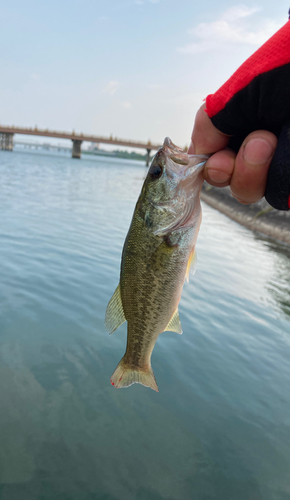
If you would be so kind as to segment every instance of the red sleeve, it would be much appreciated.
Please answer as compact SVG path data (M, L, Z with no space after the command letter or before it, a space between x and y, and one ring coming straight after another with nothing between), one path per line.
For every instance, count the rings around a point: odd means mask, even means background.
M231 77L213 94L208 95L206 99L206 110L210 118L214 117L218 113L224 108L237 93L248 86L254 79L260 75L290 63L290 21L289 21L276 33L249 58L245 61Z
M275 208L282 210L290 210L290 20L248 59L236 71L218 91L206 97L206 110L213 124L222 132L231 136L229 147L237 151L248 134L255 130L267 130L273 132L278 138L277 148L269 169L265 195L268 202Z

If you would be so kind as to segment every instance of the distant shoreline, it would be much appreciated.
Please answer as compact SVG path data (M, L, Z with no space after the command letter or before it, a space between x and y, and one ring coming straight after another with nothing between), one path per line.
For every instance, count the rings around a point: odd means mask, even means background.
M91 151L87 150L83 150L81 154L86 154L94 156L103 156L115 158L128 159L130 160L146 162L146 154L143 155L139 153L119 150L108 151L102 150L97 150Z
M290 212L284 211L279 211L272 208L264 199L257 203L246 205L240 204L231 194L229 188L216 188L205 184L202 189L201 196L201 200L237 222L245 226L254 231L257 231L282 242L290 245Z

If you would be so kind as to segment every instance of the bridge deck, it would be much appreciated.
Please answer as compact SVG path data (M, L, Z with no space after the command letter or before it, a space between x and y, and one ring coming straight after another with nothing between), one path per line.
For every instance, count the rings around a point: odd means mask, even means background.
M26 128L16 127L0 126L0 133L29 135L38 136L57 138L92 142L108 144L117 145L135 148L140 148L144 149L157 150L163 146L159 144L152 144L149 140L147 143L116 138L110 137L106 137L90 135L79 134L55 131L46 130L35 128Z

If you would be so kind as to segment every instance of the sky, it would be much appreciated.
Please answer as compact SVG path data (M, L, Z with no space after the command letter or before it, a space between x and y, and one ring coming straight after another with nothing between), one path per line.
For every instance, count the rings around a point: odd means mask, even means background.
M6 2L2 0L0 22L0 75L0 124L45 128L129 139L162 143L166 135L182 148L188 144L196 112L206 96L219 88L239 66L250 55L287 21L290 2L285 0L271 0L241 3L227 0L86 0L33 0Z

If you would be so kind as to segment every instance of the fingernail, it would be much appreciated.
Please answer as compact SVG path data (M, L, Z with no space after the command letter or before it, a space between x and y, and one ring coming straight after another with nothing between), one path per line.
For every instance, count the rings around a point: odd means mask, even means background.
M247 163L255 165L260 165L268 162L271 158L273 154L274 150L269 142L261 138L252 138L244 147L243 155Z
M208 178L209 176L210 180L216 183L224 183L229 181L231 176L226 173L218 170L212 169L208 169L207 174L208 172Z

